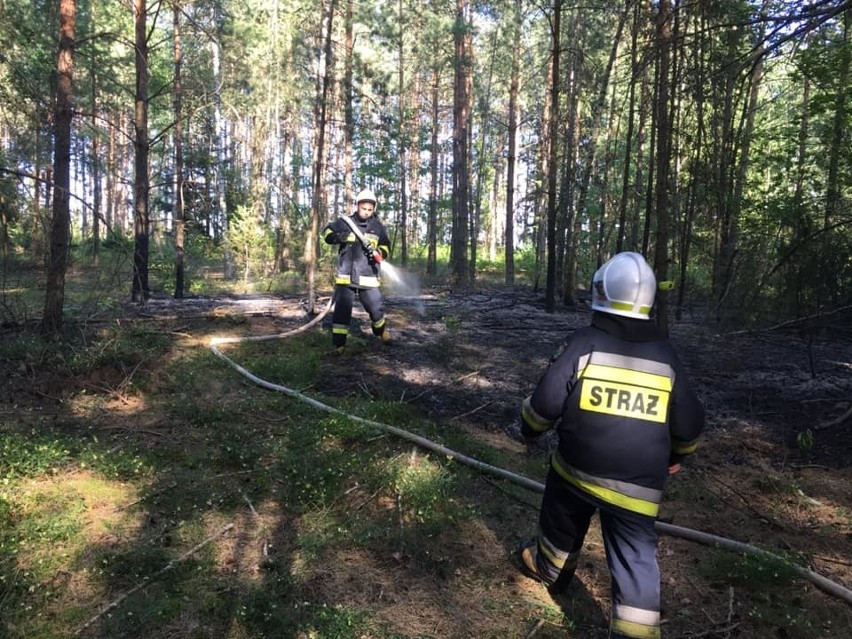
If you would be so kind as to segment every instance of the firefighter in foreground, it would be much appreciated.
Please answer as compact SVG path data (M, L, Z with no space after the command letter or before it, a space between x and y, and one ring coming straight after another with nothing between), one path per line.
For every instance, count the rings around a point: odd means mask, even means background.
M593 279L591 325L576 331L567 342L564 352L549 366L532 395L523 401L521 431L527 443L556 426L560 442L552 456L541 506L538 537L523 543L518 551L522 572L544 583L552 594L563 592L572 579L592 516L598 512L612 582L611 638L660 638L660 575L657 559L657 535L654 526L667 477L679 472L683 458L695 451L704 423L704 411L671 344L649 318L657 287L653 272L640 253L624 252L613 257L596 272Z
M381 261L389 256L390 244L386 229L374 216L377 205L377 198L371 190L365 189L358 193L355 199L356 209L351 216L334 220L324 228L322 236L327 244L339 244L337 269L335 281L335 303L332 320L332 343L338 353L344 353L349 331L354 299L357 294L371 320L373 333L385 343L390 343L391 336L386 324L382 295L379 288Z

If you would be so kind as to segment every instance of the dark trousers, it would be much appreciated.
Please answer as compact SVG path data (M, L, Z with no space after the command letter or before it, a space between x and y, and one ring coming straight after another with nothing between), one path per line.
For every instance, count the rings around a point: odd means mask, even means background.
M378 288L369 288L359 289L347 286L337 285L335 292L335 304L332 319L332 339L334 347L346 345L352 313L354 300L357 295L371 320L372 330L375 335L381 335L385 328L385 322L382 293Z
M549 563L545 553L538 553L539 574L558 577L558 586L563 587L571 578L594 512L599 512L603 540L612 583L612 639L659 636L660 584L660 573L657 561L657 536L653 518L619 513L607 508L599 508L551 468L548 475L540 515L540 527L542 535L560 557L567 553L568 559L561 570Z

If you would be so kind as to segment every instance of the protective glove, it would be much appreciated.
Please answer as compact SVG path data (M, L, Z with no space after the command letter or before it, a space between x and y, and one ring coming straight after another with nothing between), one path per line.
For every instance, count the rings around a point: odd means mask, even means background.
M537 437L524 437L521 425L517 423L507 427L507 433L509 437L525 445L527 454L531 457L537 458L547 455L555 444L550 433L543 434Z
M380 263L383 259L381 253L375 249L371 246L367 245L362 245L362 249L363 249L369 263L372 265Z

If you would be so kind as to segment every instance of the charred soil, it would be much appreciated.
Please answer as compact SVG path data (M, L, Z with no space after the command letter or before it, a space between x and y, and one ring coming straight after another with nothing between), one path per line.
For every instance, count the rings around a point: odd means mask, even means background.
M671 482L660 518L681 526L750 544L803 565L848 588L852 586L852 414L852 341L846 336L810 335L774 330L720 334L698 322L674 322L670 334L707 409L708 423L700 451ZM512 437L521 399L530 392L565 338L591 319L588 309L562 309L546 314L542 296L521 290L456 291L432 290L416 299L388 297L385 305L394 341L386 346L370 334L369 321L357 302L352 333L344 355L334 353L329 338L313 388L327 396L404 402L447 431L459 429L490 447L522 457L531 454ZM541 620L510 628L503 634L489 622L489 609L521 606L524 600L550 600L544 588L520 575L511 559L518 541L536 532L538 494L509 494L494 478L473 476L465 496L483 515L466 523L462 534L440 541L441 555L426 567L403 553L387 558L392 571L357 550L341 548L334 568L307 582L331 602L369 603L401 637L535 636L605 638L609 603L609 580L598 531L592 529L573 590L555 601L565 615L562 621ZM842 637L852 636L852 606L822 592L806 579L783 577L783 566L663 535L659 555L663 578L664 636L689 638ZM309 321L300 298L255 297L152 301L142 309L127 309L127 321L156 321L198 349L224 319L244 318L233 332L257 336L283 333ZM28 403L46 411L57 409L54 400L78 384L118 388L129 372L104 369L98 379L76 380L51 376L48 370L3 363L0 402L21 411ZM499 576L486 591L479 581L464 578L485 571ZM543 450L538 453L542 480L547 460ZM450 592L447 575L456 577ZM222 376L235 374L223 366Z

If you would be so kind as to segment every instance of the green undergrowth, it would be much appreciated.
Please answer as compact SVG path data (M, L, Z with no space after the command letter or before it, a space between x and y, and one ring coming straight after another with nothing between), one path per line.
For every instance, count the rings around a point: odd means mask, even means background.
M21 333L3 341L0 351L15 398L0 414L0 637L14 639L153 637L254 639L273 638L519 637L536 636L596 639L607 635L596 620L604 617L590 597L575 599L566 610L544 597L534 584L518 577L509 555L520 536L534 531L538 495L419 446L382 428L386 424L417 434L474 459L543 482L547 462L494 447L461 428L433 421L408 402L323 392L320 374L328 347L328 333L313 330L285 339L222 345L220 351L250 374L275 385L278 390L260 387L206 347L211 337L238 334L245 326L235 317L173 330L152 322L110 326L57 343ZM830 635L803 610L787 605L795 580L783 566L719 553L703 565L698 578L758 591L739 607L757 633L779 627L793 628L804 639ZM672 490L673 500L705 499L699 488L687 483ZM319 409L281 389L304 393L332 410ZM364 347L365 366L377 365Z
M49 409L19 406L26 419L0 421L0 636L12 639L63 638L77 631L86 637L405 637L399 626L376 613L376 603L354 595L349 583L363 570L399 570L402 563L410 564L408 580L448 584L459 578L445 542L482 516L481 505L471 500L465 488L476 476L468 468L422 450L374 425L315 408L284 393L263 389L243 378L206 347L176 347L177 338L150 323L101 331L94 339L60 345L27 335L5 342L2 355L32 376L49 373L71 381ZM435 438L465 454L489 458L488 448L456 431L450 436L405 403L324 396L312 387L328 335L307 333L297 339L224 346L223 352L253 374L277 384L301 390L340 411ZM500 579L488 568L475 568L465 577L484 583Z

